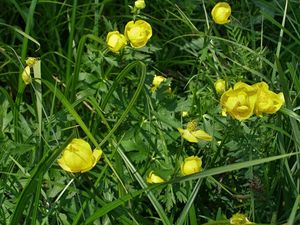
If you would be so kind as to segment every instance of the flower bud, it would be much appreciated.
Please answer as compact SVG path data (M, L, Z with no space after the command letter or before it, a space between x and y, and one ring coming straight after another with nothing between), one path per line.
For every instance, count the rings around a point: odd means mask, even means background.
M181 114L182 117L187 117L189 115L188 111L182 111Z
M249 221L247 217L245 215L240 213L237 213L233 215L232 216L230 219L230 224L233 225L240 225L253 224L253 223Z
M26 66L23 72L22 73L22 78L25 84L27 85L31 83L32 81L30 73L30 66Z
M202 170L201 165L202 167L202 162L201 158L200 158L196 156L191 156L186 158L185 158L184 162L181 165L181 173L184 175L188 175L200 172Z
M211 12L214 22L218 24L225 24L229 22L231 21L227 19L230 17L231 13L231 8L229 4L225 2L218 2L214 7Z
M58 163L61 167L63 169L69 172L75 173L78 172L82 172L80 173L86 172L92 169L96 164L100 158L102 154L102 150L98 149L96 149L92 152L91 146L90 146L88 142L87 142L82 139L76 139L76 138L71 141L63 151L62 155L60 159L58 159Z
M152 35L152 28L150 24L143 20L139 20L135 21L131 21L126 24L124 33L127 40L129 40L132 47L135 48L140 48L145 46Z
M28 57L25 62L26 62L27 65L31 67L40 59L33 57Z
M139 0L135 1L135 4L134 5L136 9L143 9L147 6L146 5L144 0Z
M126 46L127 42L125 36L117 31L112 31L107 34L106 42L108 46L109 50L115 53L118 53L122 48Z
M218 79L214 84L214 85L216 92L220 94L224 92L226 87L226 83L225 80L221 79Z
M155 75L152 82L151 92L153 92L159 87L162 82L166 80L166 78L162 76Z
M165 182L162 178L156 175L155 175L153 171L151 171L147 177L146 179L148 183L153 184L157 183L161 183Z

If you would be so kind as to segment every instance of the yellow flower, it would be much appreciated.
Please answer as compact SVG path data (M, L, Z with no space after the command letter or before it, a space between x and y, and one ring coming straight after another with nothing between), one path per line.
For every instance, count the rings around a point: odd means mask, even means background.
M147 177L146 179L148 183L153 184L157 183L161 183L165 182L162 178L156 175L155 175L153 171L151 171Z
M226 87L226 83L225 80L221 79L218 79L214 84L214 85L216 92L220 94L224 92Z
M155 75L152 82L151 92L153 92L159 87L162 82L166 80L166 78L162 76L156 75Z
M146 45L146 44L151 37L152 35L152 28L150 24L143 20L139 20L135 21L131 21L126 24L124 33L127 40L129 40L132 47L135 48L140 48Z
M211 12L214 22L218 24L225 24L231 21L228 19L231 14L231 8L229 4L225 2L218 2L214 7Z
M200 141L201 140L208 141L212 141L212 136L209 135L209 134L202 130L197 130L197 123L194 121L192 121L187 124L187 129L177 128L180 133L182 137L183 138L190 142L196 143Z
M144 0L139 0L135 1L135 4L134 5L136 9L143 9L147 6L146 5Z
M257 92L255 88L242 82L239 82L235 84L233 89L231 88L222 94L220 101L221 103L222 111L222 115L225 116L229 114L234 118L241 121L249 118L253 113L256 101L257 96Z
M30 73L30 66L26 66L23 72L22 73L22 78L25 84L27 85L31 83L32 81Z
M78 139L74 138L67 146L63 151L62 155L60 159L58 159L58 164L65 170L72 173L81 172L81 173L86 172L92 169L96 164L100 158L102 154L102 150L96 149L92 152L92 150L88 142L87 142L82 139Z
M38 58L32 57L28 57L26 61L26 64L31 67L38 61Z
M186 117L190 114L186 111L182 111L181 114L182 117Z
M186 158L185 158L184 162L181 165L181 173L184 175L188 175L200 172L202 169L202 159L196 156L191 156Z
M106 42L108 46L108 47L111 51L115 53L119 52L122 48L126 46L127 42L125 36L117 31L112 31L107 34Z
M234 214L230 219L230 224L233 225L238 225L253 224L253 223L249 221L247 217L244 214L238 213Z
M281 92L277 94L269 90L269 85L264 82L260 82L253 85L251 86L257 89L257 98L255 106L255 114L258 116L262 116L263 113L272 114L278 111L281 107L285 101L284 98L283 93Z

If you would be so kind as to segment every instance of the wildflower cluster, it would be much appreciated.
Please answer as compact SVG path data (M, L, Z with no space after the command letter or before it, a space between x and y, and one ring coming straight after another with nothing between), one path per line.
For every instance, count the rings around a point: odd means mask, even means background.
M250 117L255 113L257 116L261 116L264 114L271 114L275 113L280 109L284 102L284 97L282 92L277 94L269 90L269 86L264 82L260 82L255 84L251 86L247 84L242 82L238 82L231 88L223 93L220 100L221 105L222 109L222 115L225 116L228 114L234 118L240 121L246 120Z
M202 130L198 129L197 128L197 122L194 120L190 122L187 125L186 129L178 128L178 130L181 135L181 137L192 143L196 143L202 140L205 141L212 141L213 138L209 134ZM201 172L202 168L202 160L200 157L196 156L190 156L185 158L180 167L181 173L183 176L190 175L196 173ZM165 182L165 180L156 175L155 175L153 171L151 171L148 176L147 178L147 182L150 183L160 183Z
M200 172L202 171L202 160L200 157L196 156L188 156L190 157L186 157L183 162L182 162L180 167L181 173L184 177L185 176ZM151 184L163 183L165 180L159 176L154 173L154 171L151 171L148 175L146 179L147 182Z
M235 119L242 121L248 119L254 114L259 117L265 114L271 114L275 113L281 108L284 103L284 97L282 92L277 94L270 90L268 84L264 82L260 82L252 85L249 85L243 82L237 82L233 87L226 90L227 83L223 80L219 78L214 84L216 92L221 95L220 102L223 117L229 115ZM63 151L61 158L57 160L60 167L66 171L74 173L80 172L81 173L91 170L101 158L102 150L98 149L92 150L90 145L82 139L73 139ZM152 36L152 28L150 24L144 20L140 19L136 20L134 16L134 20L129 21L125 26L123 34L118 31L112 31L107 34L106 41L109 50L115 53L119 53L128 43L133 48L141 48L145 46ZM213 140L213 136L198 127L196 120L193 120L187 123L185 127L176 127L179 133L181 138L191 143L198 143L201 141L205 141L209 142ZM180 171L181 175L186 176L197 173L202 172L202 158L195 155L191 155L184 158L174 171ZM229 4L225 2L220 2L215 5L211 12L213 21L217 24L225 24L230 22L229 18L231 15L231 8ZM156 174L154 170L151 170L146 177L147 184L157 184L165 182L167 179ZM251 223L245 215L237 213L230 218L230 224L236 225L249 224ZM167 80L165 76L155 75L152 82L150 92L154 94L161 84ZM133 14L138 14L140 10L144 9L146 5L144 0L136 0L132 9ZM33 62L26 61L27 66L24 71L24 76L23 80L30 83L30 66ZM182 117L188 116L188 111L183 111ZM168 87L168 92L171 92L171 87Z
M122 34L118 31L113 31L108 33L106 38L106 42L108 47L111 52L117 53L128 44L126 43L129 42L132 48L141 48L145 46L151 37L152 35L152 28L150 24L143 20L132 20L127 23L125 27L124 34ZM146 7L144 0L137 0L134 7L133 12L135 13L142 9Z

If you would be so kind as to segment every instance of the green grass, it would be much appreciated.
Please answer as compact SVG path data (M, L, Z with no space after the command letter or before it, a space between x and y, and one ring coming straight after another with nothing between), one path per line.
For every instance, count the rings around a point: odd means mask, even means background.
M151 24L154 34L143 49L133 49L129 45L118 54L111 53L106 46L106 36L109 31L118 30L122 33L127 22L134 18L128 5L133 5L134 1L99 0L91 1L26 1L4 0L0 17L0 224L112 224L137 225L158 224L171 225L230 224L229 219L233 214L240 212L257 224L299 224L300 158L299 104L300 80L299 66L300 38L299 5L297 1L268 1L260 0L228 1L232 7L231 22L225 25L217 25L212 21L211 10L217 1L197 0L146 1L146 6L137 17ZM249 84L265 81L275 93L284 92L285 105L275 114L258 117L254 116L242 122L221 115L220 96L214 89L214 82L220 78L227 80L227 89L240 80ZM86 173L71 174L61 169L56 160L73 137L82 138L91 144L93 149L99 146L103 151L103 156L93 169ZM184 127L192 120L198 121L199 127L213 136L213 142L190 143L181 138L177 128ZM186 156L196 155L202 158L204 171L188 176L181 176L180 166ZM33 82L26 87L21 77L27 56L41 59L32 69ZM167 183L155 185L148 184L145 179L150 171L162 177ZM150 90L154 74L163 76L167 79L153 94ZM183 111L190 113L187 117L180 116Z

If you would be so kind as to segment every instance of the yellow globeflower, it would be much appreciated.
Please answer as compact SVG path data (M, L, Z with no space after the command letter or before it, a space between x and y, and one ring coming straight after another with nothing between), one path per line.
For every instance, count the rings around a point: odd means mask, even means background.
M143 9L147 6L146 5L144 0L139 0L135 1L135 4L134 5L136 9Z
M226 84L225 80L221 79L218 79L214 84L214 85L216 92L220 94L224 92L226 88Z
M108 47L112 52L117 53L124 47L126 46L127 42L127 41L124 35L119 33L119 31L112 31L107 34L106 42Z
M255 114L258 116L262 116L263 113L272 114L278 111L284 103L285 102L283 93L281 92L277 94L269 90L269 87L267 83L263 82L259 82L251 86L257 89L257 98L255 106Z
M147 177L146 180L146 181L151 184L160 183L166 182L163 180L163 179L155 174L154 173L152 170Z
M30 66L26 66L23 72L22 73L22 78L25 84L27 85L31 83L32 81L32 79L30 73Z
M150 24L143 20L139 20L135 21L131 21L126 24L124 33L126 38L130 41L131 46L134 48L140 48L146 45L146 44L151 37L152 35L152 28Z
M181 165L181 173L184 175L188 175L200 172L202 169L202 159L196 156L191 156L186 158L185 158L184 162Z
M231 21L228 19L231 14L231 8L229 4L225 2L218 2L214 7L211 12L214 22L218 24L225 24Z
M209 134L202 130L197 130L197 125L195 121L192 121L187 124L187 129L177 128L180 133L182 137L183 138L190 142L196 143L200 141L201 140L208 141L212 141L212 136L209 135Z
M247 217L244 214L238 213L234 214L230 219L230 224L233 225L240 225L253 224L253 223L249 221Z
M86 172L92 169L96 164L100 158L102 154L102 150L96 149L92 151L91 147L88 142L87 142L82 139L76 139L76 138L71 141L63 151L62 155L60 159L58 159L58 164L65 170L72 173L81 172L81 173Z
M151 92L153 92L159 87L162 82L166 80L166 78L162 76L156 75L155 75L153 79L151 90Z
M221 99L220 99L222 110L222 115L226 116L228 112L228 114L229 114L234 118L241 121L249 118L253 113L256 101L257 96L257 92L255 88L242 82L239 82L235 84L233 89L231 88L222 94Z

